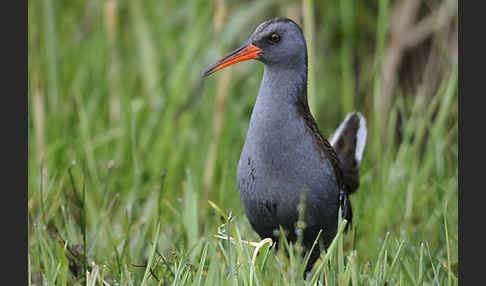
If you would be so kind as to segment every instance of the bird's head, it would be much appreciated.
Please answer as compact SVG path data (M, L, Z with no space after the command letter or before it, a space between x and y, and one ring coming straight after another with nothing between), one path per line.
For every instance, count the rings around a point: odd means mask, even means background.
M297 65L302 64L307 65L307 50L305 41L301 28L294 22L287 18L275 18L264 22L259 25L253 33L247 42L212 65L203 74L203 78L219 70L239 62L254 59L261 61L267 66L286 68L291 68Z

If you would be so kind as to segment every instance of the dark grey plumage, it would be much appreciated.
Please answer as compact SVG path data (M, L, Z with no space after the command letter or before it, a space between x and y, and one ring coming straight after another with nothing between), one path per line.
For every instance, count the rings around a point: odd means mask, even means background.
M342 124L341 130L334 135L340 147L338 154L321 133L309 109L307 99L307 51L305 39L299 26L288 18L276 18L260 24L245 45L221 60L233 57L248 45L262 50L254 58L264 63L264 72L258 96L252 113L245 143L240 157L237 172L239 194L246 215L253 229L263 238L270 237L275 241L279 240L276 231L281 226L288 231L287 237L289 241L296 241L295 224L298 218L297 207L303 190L306 191L304 220L306 224L303 239L304 247L310 249L318 233L322 229L321 240L327 249L337 231L338 213L339 207L343 208L345 218L351 221L351 206L347 195L355 191L359 182L359 167L366 138L366 129L363 118L358 112ZM307 268L310 269L319 255L319 249L314 250ZM205 76L215 71L215 67L221 65L221 61L205 72ZM353 154L357 144L361 147L359 156ZM364 128L364 137L357 138L358 131ZM359 162L347 163L359 157ZM359 120L356 126L355 116Z

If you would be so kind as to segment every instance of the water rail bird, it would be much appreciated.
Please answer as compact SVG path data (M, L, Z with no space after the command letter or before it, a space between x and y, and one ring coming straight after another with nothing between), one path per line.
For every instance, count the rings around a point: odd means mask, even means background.
M323 135L309 109L307 96L308 60L306 43L301 28L293 21L287 18L276 18L260 23L247 42L212 65L203 73L204 77L233 64L247 60L254 59L264 64L264 71L258 95L251 116L246 138L237 169L237 180L238 190L244 211L252 227L262 239L269 237L277 242L280 226L286 231L287 240L293 242L297 239L295 225L298 219L298 207L302 191L305 190L305 203L303 239L303 245L308 251L322 228L320 239L326 249L336 234L338 223L338 212L341 207L343 217L350 223L352 218L351 204L348 196L359 188L359 168L362 158L367 136L366 119L357 111L350 113L340 125L329 142ZM310 256L306 273L319 257L320 250L316 247Z

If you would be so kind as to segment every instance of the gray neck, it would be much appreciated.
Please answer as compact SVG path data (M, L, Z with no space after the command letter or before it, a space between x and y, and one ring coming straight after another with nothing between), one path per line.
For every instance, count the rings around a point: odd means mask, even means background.
M267 113L265 117L272 118L272 117L279 118L278 114L283 112L279 109L291 104L296 107L303 104L307 105L307 64L301 64L293 65L291 69L280 66L265 65L263 77L255 107L258 105L266 105L265 112ZM295 67L301 67L298 69Z
M293 69L278 68L266 65L265 66L263 78L257 99L252 114L246 140L248 144L252 145L259 149L262 148L270 152L280 152L283 150L277 150L273 147L283 148L282 142L293 142L295 138L302 136L303 117L302 112L308 111L307 98L307 65L301 65L301 71L296 70L294 65Z

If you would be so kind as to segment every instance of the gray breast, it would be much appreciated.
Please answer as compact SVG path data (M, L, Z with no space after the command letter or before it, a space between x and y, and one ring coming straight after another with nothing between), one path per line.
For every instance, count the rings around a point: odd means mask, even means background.
M304 121L295 110L295 106L282 104L278 109L280 115L262 117L270 111L265 109L266 105L257 103L251 119L246 141L241 154L238 169L238 190L246 214L251 224L261 236L269 236L272 231L280 225L292 228L298 216L297 208L302 190L306 190L306 222L309 227L332 227L337 213L337 203L338 189L336 185L332 166L316 147L314 139L306 128Z

